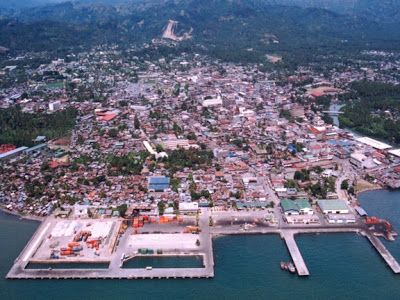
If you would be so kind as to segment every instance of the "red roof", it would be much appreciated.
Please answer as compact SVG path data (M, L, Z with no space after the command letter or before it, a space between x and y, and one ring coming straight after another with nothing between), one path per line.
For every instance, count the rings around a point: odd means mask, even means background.
M16 149L16 146L11 144L4 144L0 145L0 154L8 152L13 150Z
M116 114L112 113L111 114L107 114L103 116L101 116L98 118L100 122L101 121L109 121L115 118L116 116Z
M70 164L62 162L61 162L54 160L49 163L49 167L55 169L53 168L57 168L63 166L67 166Z

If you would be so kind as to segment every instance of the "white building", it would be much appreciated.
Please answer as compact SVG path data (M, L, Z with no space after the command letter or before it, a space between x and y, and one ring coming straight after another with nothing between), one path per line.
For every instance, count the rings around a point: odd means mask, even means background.
M222 99L220 95L218 95L217 98L207 99L203 101L203 104L202 102L203 107L209 107L222 105L223 103Z
M88 211L89 207L87 205L83 205L75 204L74 207L74 217L80 218L84 218L88 217Z
M367 159L367 158L364 154L360 153L352 153L350 156L350 163L351 163L359 168L363 168L364 163Z
M51 111L55 111L60 109L61 107L61 102L59 101L53 101L55 102L50 102L49 105L49 110Z
M197 212L199 208L199 204L196 202L180 202L179 205L179 211L184 214L191 213L197 213Z
M317 203L319 207L324 214L349 214L350 212L348 207L344 200L337 200L331 199L333 200L318 200Z

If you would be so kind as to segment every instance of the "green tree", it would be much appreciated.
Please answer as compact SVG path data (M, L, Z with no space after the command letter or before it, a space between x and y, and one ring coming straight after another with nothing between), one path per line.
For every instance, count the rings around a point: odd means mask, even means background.
M165 208L166 206L164 201L159 201L157 205L159 213L159 215L163 215L165 211Z
M122 204L118 206L117 207L117 211L118 211L120 216L123 217L124 217L128 208L128 207L126 203Z
M349 186L348 180L343 180L341 183L341 189L344 190L348 190Z
M139 119L137 115L135 115L134 120L134 127L136 130L140 129L140 123Z
M112 128L108 131L108 135L112 138L114 138L118 136L118 130L116 128Z

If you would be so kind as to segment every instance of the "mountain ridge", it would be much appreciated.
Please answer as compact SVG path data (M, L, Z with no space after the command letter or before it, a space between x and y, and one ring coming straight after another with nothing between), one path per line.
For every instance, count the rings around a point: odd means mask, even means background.
M363 49L396 49L400 47L400 26L372 21L362 17L353 17L329 10L312 7L289 6L269 4L269 1L254 0L250 1L238 0L171 0L167 1L137 1L133 3L117 5L74 3L69 2L24 10L17 14L0 21L0 45L16 51L20 51L45 49L51 51L61 48L68 48L74 46L92 46L107 43L115 43L121 45L149 42L154 39L161 39L162 33L169 19L177 21L176 32L191 32L192 39L181 42L194 51L201 49L212 55L227 60L264 61L267 54L277 52L285 56L286 62L292 57L307 59L323 54L344 51L354 53ZM31 35L36 37L36 44Z

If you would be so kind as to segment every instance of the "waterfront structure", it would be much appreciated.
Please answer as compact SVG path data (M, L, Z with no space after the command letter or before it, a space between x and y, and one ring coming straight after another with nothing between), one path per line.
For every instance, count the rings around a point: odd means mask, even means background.
M284 214L289 216L292 215L300 215L298 214L307 215L312 215L313 213L312 207L307 199L297 199L293 200L289 199L284 199L282 200L281 201L281 206L283 210Z
M330 200L317 200L317 204L321 210L324 214L347 214L349 213L349 209L347 205L344 200L338 200L332 199Z
M280 204L285 215L296 215L300 214L299 208L293 200L287 199L283 199Z

